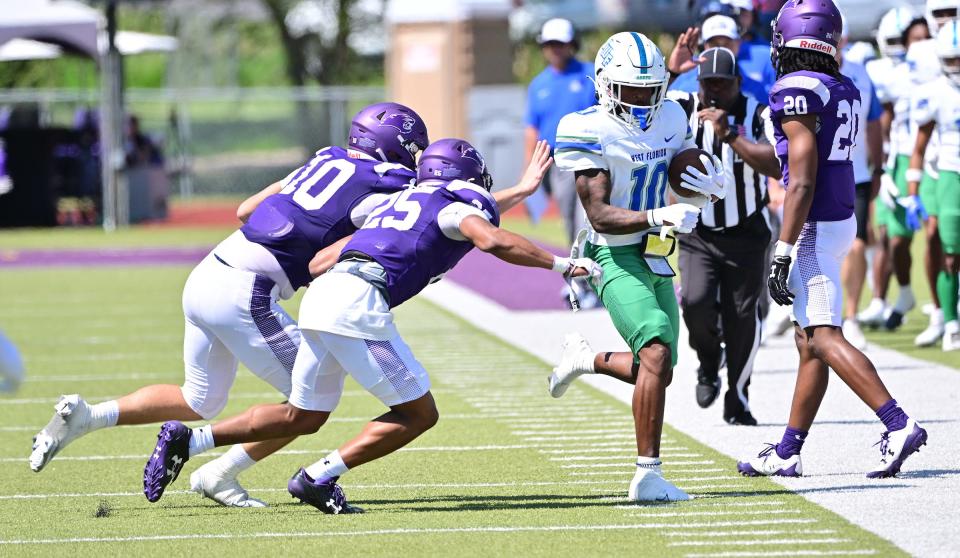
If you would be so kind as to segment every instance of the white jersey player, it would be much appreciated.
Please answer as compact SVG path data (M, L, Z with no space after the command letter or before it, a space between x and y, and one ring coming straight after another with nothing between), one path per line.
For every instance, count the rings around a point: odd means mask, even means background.
M588 218L589 228L584 253L603 267L605 275L598 292L623 340L631 347L629 352L595 353L578 333L568 336L558 366L550 378L549 387L552 397L561 397L572 380L584 373L602 373L635 385L634 414L638 454L635 474L627 495L632 501L687 500L690 496L663 478L659 453L665 395L677 358L679 311L673 285L673 272L666 258L673 244L664 245L663 225L669 225L677 232L688 233L697 225L700 209L714 196L725 196L721 161L702 156L706 174L688 165L683 187L695 192L690 199L679 198L680 203L668 205L668 166L676 153L696 147L682 106L664 98L669 77L658 46L641 34L625 32L612 35L599 50L595 65L600 105L566 115L559 123L555 150L558 167L575 173L578 192Z

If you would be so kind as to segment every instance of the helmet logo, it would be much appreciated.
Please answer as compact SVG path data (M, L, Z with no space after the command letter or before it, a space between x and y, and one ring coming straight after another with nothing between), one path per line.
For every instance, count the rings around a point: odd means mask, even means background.
M393 113L386 116L382 119L380 124L383 126L389 126L395 128L403 134L408 134L412 132L416 122L412 116L401 113Z
M601 48L599 54L601 61L601 66L606 66L612 59L614 55L614 47L611 41L607 41Z
M462 157L472 160L478 163L481 168L485 168L485 162L479 152L473 147L470 147L463 150L461 154Z

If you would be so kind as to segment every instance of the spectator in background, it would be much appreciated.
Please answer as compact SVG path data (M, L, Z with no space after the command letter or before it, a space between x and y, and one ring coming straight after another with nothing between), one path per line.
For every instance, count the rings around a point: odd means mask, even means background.
M743 93L761 103L767 103L769 91L775 80L775 73L770 62L769 47L752 43L742 43L736 20L731 17L723 15L712 15L702 22L701 28L690 28L680 35L668 61L668 68L673 78L669 90L695 93L698 89L696 67L702 60L696 53L699 47L698 41L702 36L704 49L724 47L735 53L741 73Z
M595 87L592 80L594 76L594 64L580 60L575 57L579 44L573 24L565 19L557 18L546 21L537 39L548 66L534 78L528 88L526 119L524 168L528 165L537 142L542 139L548 142L552 150L556 148L556 130L560 119L567 114L588 108L596 103ZM555 199L563 220L568 239L572 243L584 222L583 210L576 192L574 174L554 165L547 173L543 186Z
M856 317L861 294L867 271L866 248L870 240L870 202L877 196L880 186L880 178L884 172L883 149L883 134L880 121L883 109L875 87L864 66L847 59L843 50L848 41L848 28L845 19L839 46L840 72L851 80L860 92L859 117L860 126L856 129L854 146L851 155L856 186L854 213L857 223L856 236L842 266L845 301L842 328L843 334L847 341L859 350L864 350L867 344Z
M142 165L153 165L162 164L162 156L159 150L151 138L141 132L138 116L133 115L129 115L126 123L124 144L126 156L126 163L128 167L132 167Z

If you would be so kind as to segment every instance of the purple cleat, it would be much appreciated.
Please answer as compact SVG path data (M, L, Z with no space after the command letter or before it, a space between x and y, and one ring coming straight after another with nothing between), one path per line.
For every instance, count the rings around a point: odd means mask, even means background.
M176 479L185 463L189 460L189 442L193 431L179 421L167 421L161 428L155 449L145 465L143 481L144 493L149 502L156 502L161 498L166 487Z
M740 473L745 476L771 476L798 477L802 476L802 465L799 453L783 459L776 452L777 444L767 444L766 448L759 453L757 457L742 461L738 461L737 468Z
M888 431L883 433L879 442L881 457L877 467L866 474L867 478L886 478L896 476L905 460L914 453L919 451L920 446L925 445L928 437L927 431L912 419L908 419L906 426L902 429L894 431Z
M341 488L336 482L339 477L335 477L322 482L315 481L306 472L302 467L288 482L288 492L303 503L311 505L326 514L345 514L364 513L363 509L349 504Z

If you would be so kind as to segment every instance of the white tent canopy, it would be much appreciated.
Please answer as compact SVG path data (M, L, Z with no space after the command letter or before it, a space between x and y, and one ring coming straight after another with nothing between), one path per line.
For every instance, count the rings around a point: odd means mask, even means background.
M98 34L103 25L103 18L98 11L81 3L70 0L0 0L0 45L16 38L37 40L45 42L55 43L75 49L97 59L99 53L98 44Z
M56 59L62 55L62 50L58 45L27 39L12 39L0 45L0 62L11 61Z
M127 31L117 31L115 39L116 45L121 54L125 56L156 52L172 52L177 50L178 46L178 41L175 37L169 36ZM101 42L101 51L106 51L106 37L104 33Z

